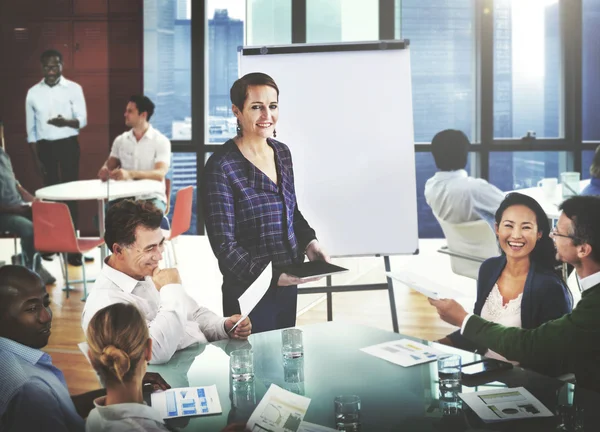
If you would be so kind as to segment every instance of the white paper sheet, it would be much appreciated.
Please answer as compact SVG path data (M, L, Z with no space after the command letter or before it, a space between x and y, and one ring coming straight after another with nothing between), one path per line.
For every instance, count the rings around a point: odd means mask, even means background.
M151 406L159 412L163 419L191 416L214 414L222 413L216 385L200 387L177 388L151 394Z
M252 414L246 425L247 429L252 431L289 432L297 432L302 430L301 425L311 400L307 397L301 396L283 389L272 383L268 390Z
M458 393L462 400L485 422L496 422L517 419L544 417L554 416L542 403L523 387L516 388L508 388L469 393Z
M406 367L429 362L434 361L441 355L446 354L429 346L407 339L402 339L361 348L361 351L388 361L401 366Z
M254 308L266 293L271 283L272 277L272 263L269 263L261 274L251 285L238 299L239 304L242 317L236 323L229 331L230 333L236 328L239 323L243 321Z
M460 297L465 295L451 288L437 283L421 275L407 271L398 271L396 272L386 272L387 276L395 280L400 282L408 287L417 291L432 299L448 298L450 299Z

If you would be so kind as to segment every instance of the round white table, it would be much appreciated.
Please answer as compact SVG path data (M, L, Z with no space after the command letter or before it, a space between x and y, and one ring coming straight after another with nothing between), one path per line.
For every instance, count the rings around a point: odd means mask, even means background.
M100 237L104 237L104 215L105 203L111 200L157 193L164 193L165 187L163 182L152 180L130 180L122 181L110 180L104 183L99 179L83 180L65 183L49 186L39 189L35 193L36 197L45 200L57 201L84 200L98 200L98 218ZM101 249L101 255L103 261L106 255L105 245Z

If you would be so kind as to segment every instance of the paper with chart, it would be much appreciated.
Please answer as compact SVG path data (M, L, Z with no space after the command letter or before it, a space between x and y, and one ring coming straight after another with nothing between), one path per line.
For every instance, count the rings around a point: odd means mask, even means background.
M411 366L436 360L439 356L446 353L436 350L429 346L407 339L401 339L362 348L361 351L399 365L405 367Z
M162 418L166 419L189 416L216 414L222 413L222 409L220 403L216 385L201 387L177 388L161 392L156 392L151 394L151 406L159 412Z
M301 425L311 400L308 398L285 390L272 383L268 390L252 414L246 425L248 430L254 432L297 432L302 430Z
M272 264L270 261L269 263L261 274L251 285L238 299L242 316L228 332L232 332L237 326L241 322L245 319L263 297L269 288L273 277L272 270Z
M523 387L516 388L508 388L468 393L459 393L459 397L485 422L496 422L517 419L545 417L554 416L542 403Z
M461 297L465 295L449 287L442 285L414 272L406 271L396 271L394 272L386 272L387 276L395 280L400 282L408 287L417 291L432 299L449 298L451 299Z

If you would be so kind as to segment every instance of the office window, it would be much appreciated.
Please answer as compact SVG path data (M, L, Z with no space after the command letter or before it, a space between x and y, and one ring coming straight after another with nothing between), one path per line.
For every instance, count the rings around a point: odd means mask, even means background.
M437 132L449 128L462 130L471 140L474 135L475 82L474 21L474 2L470 0L454 0L441 3L436 0L401 0L401 37L410 40L415 142L429 142Z
M494 138L520 138L526 135L529 131L538 137L556 138L563 136L561 109L562 105L562 76L559 6L558 0L495 0L494 5Z
M536 187L539 180L548 177L552 177L560 179L560 172L568 171L567 158L567 152L560 152L544 151L542 152L491 152L489 159L489 181L503 191L507 191L532 187Z
M284 44L291 44L291 21L292 0L246 0L247 8L247 16L246 45L251 46L275 45Z
M144 0L144 92L156 105L155 113L151 121L153 126L169 138L177 140L191 140L191 41L190 0L175 0L171 1L157 0Z
M173 213L176 200L176 193L182 188L189 186L197 187L197 158L196 153L189 152L187 153L178 153L172 154L172 166L167 176L171 181L170 208L169 213L167 216L170 222L172 221ZM196 190L194 190L192 212L192 219L190 229L186 234L195 236L198 232L197 227L197 197Z
M582 58L582 103L583 141L600 141L600 25L600 0L583 0Z
M355 41L379 40L379 0L363 0L359 1L337 0L306 0L307 28L306 34L308 43L329 43Z
M590 172L589 170L593 160L595 152L594 150L585 150L583 151L582 152L582 170L581 175L582 179L588 179L592 176L590 176Z
M207 142L211 144L222 144L236 134L236 120L231 110L231 103L229 93L231 86L238 78L238 47L244 45L245 2L240 0L207 0L208 36L207 42L208 46L207 65L208 75L208 131L206 131Z

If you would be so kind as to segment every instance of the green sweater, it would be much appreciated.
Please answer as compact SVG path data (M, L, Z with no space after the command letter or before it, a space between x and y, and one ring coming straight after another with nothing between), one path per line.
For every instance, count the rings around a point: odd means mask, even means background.
M476 344L487 347L511 360L527 364L537 364L544 362L563 365L564 371L575 374L578 386L600 392L600 283L584 291L580 301L571 313L555 320L549 321L534 329L527 330L515 327L507 327L487 321L476 315L471 316L466 324L463 336Z

